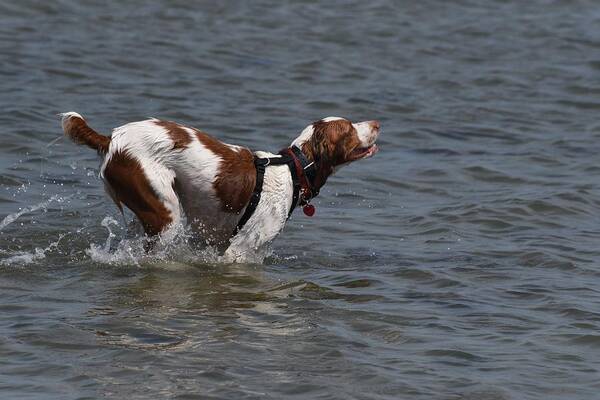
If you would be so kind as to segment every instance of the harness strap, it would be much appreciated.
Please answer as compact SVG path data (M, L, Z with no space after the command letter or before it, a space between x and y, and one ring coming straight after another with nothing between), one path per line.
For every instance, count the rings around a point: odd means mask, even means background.
M256 172L256 182L255 187L245 211L234 230L233 235L237 234L250 218L254 212L259 202L261 197L262 189L266 167L268 164L269 159L263 158L259 158L255 156L254 161Z
M314 179L316 173L316 169L313 162L309 162L306 157L298 147L294 146L289 149L285 149L280 152L281 157L260 158L254 155L254 161L256 172L256 181L255 188L252 194L249 202L243 214L233 232L233 237L237 234L247 222L256 210L260 200L263 187L265 170L268 165L287 165L290 171L293 184L293 199L288 214L288 219L290 218L295 207L301 202L308 203L309 198L316 196L319 192L308 194L309 197L300 199L301 195L301 178L306 181L304 186L308 186ZM298 168L299 166L303 177L298 177Z
M291 174L293 185L293 196L291 205L289 210L287 220L291 217L293 211L297 205L299 201L301 184L298 176L296 168L290 163L294 161L292 160L287 164Z

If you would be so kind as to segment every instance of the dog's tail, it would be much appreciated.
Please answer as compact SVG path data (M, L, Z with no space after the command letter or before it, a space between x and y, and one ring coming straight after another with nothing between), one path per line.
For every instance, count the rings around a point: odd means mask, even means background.
M99 134L89 127L81 115L75 112L69 112L60 114L62 118L62 127L66 136L73 140L76 144L84 144L91 148L96 150L100 155L105 155L108 151L111 139L109 137Z

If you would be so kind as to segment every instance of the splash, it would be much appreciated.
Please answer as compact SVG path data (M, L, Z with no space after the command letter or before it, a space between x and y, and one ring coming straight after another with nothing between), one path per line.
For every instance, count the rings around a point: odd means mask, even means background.
M142 243L135 243L136 239L127 241L126 239L120 242L118 248L111 252L111 244L116 236L111 226L119 227L119 223L113 218L109 216L102 219L101 226L107 229L108 235L103 246L92 243L86 252L94 262L113 264L134 264L139 266L137 259L139 258L135 253Z
M132 237L119 237L118 232L127 230L116 220L109 216L103 219L100 225L108 231L108 236L103 244L91 243L86 253L94 262L113 265L131 265L140 266L159 263L184 263L188 264L205 263L219 263L223 262L216 249L211 247L199 247L193 244L193 234L183 223L169 229L168 234L160 236L154 244L153 249L148 252L144 249L148 239L142 234L138 233Z
M57 240L51 243L46 247L35 247L33 251L18 251L1 260L0 261L0 265L6 266L13 265L22 265L33 264L46 258L47 254L52 251L56 250L60 242L68 233L60 234ZM57 194L50 197L50 198L39 203L22 209L17 212L7 215L0 223L0 231L1 231L19 219L23 215L35 212L39 210L47 211L47 207L52 203L63 203L71 199L75 195L62 196ZM2 253L9 253L6 251L2 251Z
M23 265L32 264L37 261L42 260L46 257L45 253L45 249L35 248L34 252L20 252L12 256L7 258L0 261L0 265L6 266L17 265Z
M233 261L222 256L218 249L198 243L198 232L194 232L183 220L178 226L173 227L165 234L158 237L151 251L144 250L148 240L138 222L129 225L120 222L111 216L105 216L99 225L108 233L103 242L98 243L89 235L87 242L89 247L72 246L76 242L81 244L81 239L86 240L83 230L98 230L98 226L89 226L61 234L58 239L47 246L35 247L31 250L7 251L0 249L0 253L4 258L0 260L0 266L36 264L50 256L68 256L71 261L82 261L87 259L100 264L140 267L150 265L172 266L184 264L188 266L202 264L229 264ZM8 215L0 223L0 231L17 221L21 216L40 210L46 210L51 203L62 203L72 198L75 194L63 197L55 195L46 200ZM273 256L269 247L259 250L251 251L236 259L237 263L261 264L266 257ZM65 236L71 239L64 241L59 248L59 243Z
M61 234L58 239L54 242L50 243L47 247L43 248L36 247L33 252L20 251L13 255L0 261L0 265L6 266L19 265L26 265L33 264L42 260L45 259L47 254L54 250L58 247L60 242L67 234Z
M25 214L33 212L42 209L45 211L48 206L53 202L57 202L61 203L68 200L74 196L72 195L64 197L59 195L55 195L50 198L35 205L28 207L24 208L17 212L10 214L3 219L0 223L0 231L17 220L20 217Z

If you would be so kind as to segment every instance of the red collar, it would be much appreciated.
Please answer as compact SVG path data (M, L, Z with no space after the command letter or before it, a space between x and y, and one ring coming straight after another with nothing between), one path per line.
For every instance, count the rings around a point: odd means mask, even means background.
M288 149L288 153L292 157L296 170L296 174L299 180L301 191L300 201L300 205L308 204L313 197L313 188L306 175L299 159L294 153L294 152Z
M316 168L314 162L310 161L306 157L298 147L294 146L281 152L289 155L293 161L293 163L300 188L300 194L298 202L298 205L303 206L303 210L306 215L311 216L314 214L315 210L314 206L310 204L310 201L319 194L319 190L314 185L314 181L316 174Z

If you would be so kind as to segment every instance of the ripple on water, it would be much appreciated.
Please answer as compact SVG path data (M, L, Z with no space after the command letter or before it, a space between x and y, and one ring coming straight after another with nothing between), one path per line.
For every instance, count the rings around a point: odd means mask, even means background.
M451 359L462 360L472 362L482 362L486 359L469 352L459 350L449 349L433 349L424 352L424 355L435 358L440 362L444 362L443 359Z

